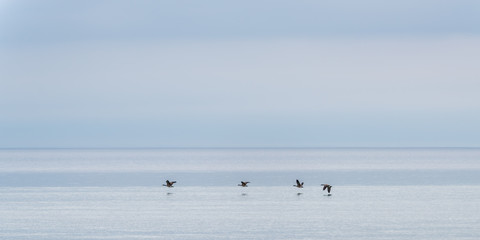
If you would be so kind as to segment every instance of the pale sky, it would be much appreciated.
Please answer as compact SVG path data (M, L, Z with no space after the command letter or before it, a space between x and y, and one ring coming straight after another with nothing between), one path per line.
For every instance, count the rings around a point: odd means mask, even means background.
M23 147L480 147L480 1L246 1L4 1L0 5L0 148Z

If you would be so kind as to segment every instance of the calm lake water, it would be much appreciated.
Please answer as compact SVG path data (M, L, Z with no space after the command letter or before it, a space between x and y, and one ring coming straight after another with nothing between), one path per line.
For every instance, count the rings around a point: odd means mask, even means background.
M0 239L480 239L480 149L441 149L184 149L62 150L49 149L25 150L20 149L0 150ZM322 182L333 185L331 196L327 196L321 187ZM161 187L166 179L178 181L174 188ZM303 189L293 187L296 178L306 183ZM237 187L241 180L251 181L248 188Z

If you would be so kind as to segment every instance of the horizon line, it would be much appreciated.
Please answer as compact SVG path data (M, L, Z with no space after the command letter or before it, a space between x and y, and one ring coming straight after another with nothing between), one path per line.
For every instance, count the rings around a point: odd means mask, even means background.
M367 147L349 146L347 147L0 147L0 150L143 150L153 150L184 149L199 149L197 150L206 149L480 149L480 147L446 147L432 146L410 147Z

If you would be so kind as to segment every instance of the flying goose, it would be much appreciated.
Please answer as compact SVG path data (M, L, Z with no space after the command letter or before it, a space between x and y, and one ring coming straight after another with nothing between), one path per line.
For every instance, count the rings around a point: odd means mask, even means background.
M323 186L323 190L326 190L327 188L328 193L330 193L332 186L328 184L320 184Z
M170 188L175 186L172 185L177 182L175 181L170 182L169 180L166 180L166 184L164 184L162 185Z
M303 181L301 184L300 182L297 178L296 183L297 184L292 186L299 188L303 188L303 183L304 185Z
M247 187L249 186L247 184L251 182L247 182L241 181L241 184L238 184L238 186Z

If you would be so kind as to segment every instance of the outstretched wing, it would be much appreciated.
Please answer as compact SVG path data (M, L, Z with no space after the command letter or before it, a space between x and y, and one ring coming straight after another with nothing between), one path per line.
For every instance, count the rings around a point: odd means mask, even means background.
M301 185L298 179L296 181L297 185Z
M332 187L330 185L328 188L328 193L330 193Z
M327 189L327 185L323 184L322 183L323 187L323 190Z

